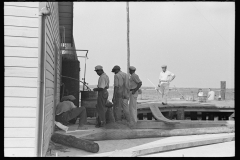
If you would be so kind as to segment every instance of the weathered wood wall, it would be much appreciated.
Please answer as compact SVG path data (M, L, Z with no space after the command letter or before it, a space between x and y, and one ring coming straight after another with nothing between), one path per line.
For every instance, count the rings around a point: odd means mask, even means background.
M60 49L60 40L59 25L59 21L58 2L47 2L46 5L49 10L50 10L51 14L51 15L46 17L45 24L46 53L45 80L45 96L44 117L43 138L43 154L45 155L47 151L49 143L51 136L53 133L54 129L55 107L60 100L60 54L61 56Z
M4 2L4 156L34 156L35 152L35 143L36 117L37 87L38 63L38 12L39 2Z

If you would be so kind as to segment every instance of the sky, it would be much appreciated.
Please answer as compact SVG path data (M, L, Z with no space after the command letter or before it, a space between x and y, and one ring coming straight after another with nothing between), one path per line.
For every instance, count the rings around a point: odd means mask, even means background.
M171 82L170 87L196 88L220 88L221 81L226 81L226 88L234 88L235 53L235 2L129 2L130 30L130 66L136 67L136 73L142 81L143 86L153 86L148 80L149 79L157 86L160 72L162 71L161 66L165 64L168 70L176 75L176 78ZM89 50L86 65L86 82L90 85L96 85L99 77L94 70L95 65L102 65L104 71L109 77L111 87L113 84L113 79L114 75L111 71L115 65L119 65L123 72L127 73L127 21L126 2L74 2L73 33L76 49L84 49ZM85 62L83 58L80 58L81 75L80 79L84 78L84 68ZM85 55L85 52L78 52L79 55Z

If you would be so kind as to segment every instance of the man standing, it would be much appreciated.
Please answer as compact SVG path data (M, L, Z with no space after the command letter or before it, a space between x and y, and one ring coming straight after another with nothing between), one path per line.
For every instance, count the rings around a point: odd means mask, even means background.
M129 72L131 75L129 80L130 84L130 97L129 108L130 112L131 122L136 123L137 121L137 104L138 90L142 85L142 81L140 80L138 75L135 73L136 69L134 66L130 66L129 68Z
M175 75L169 71L167 70L165 69L167 69L167 65L163 65L161 66L162 68L162 72L160 72L159 78L159 82L158 87L160 87L160 89L162 96L162 104L165 105L167 104L167 98L169 90L169 85L171 81L175 78Z
M69 121L75 118L79 118L79 123L78 128L79 130L83 130L88 129L83 125L85 125L87 121L86 108L83 106L77 108L73 103L72 101L75 100L75 97L71 95L70 95L62 98L60 103L57 105L56 110L56 114L55 119L56 121L61 123L64 125L68 125Z
M209 88L208 96L208 100L214 100L215 94L215 92L210 89L212 88Z
M108 97L108 93L107 89L109 88L109 77L108 77L105 72L104 74L103 67L99 65L95 67L95 69L96 73L100 76L98 80L98 83L97 88L92 89L95 91L98 91L97 105L96 108L98 115L98 122L96 126L97 128L105 126L106 122L105 113L105 107Z
M130 122L130 118L128 102L129 98L129 79L127 74L121 71L119 66L115 65L111 71L115 73L114 78L114 90L112 102L114 103L114 109L113 107L115 122L123 120L122 119L122 110L127 121Z

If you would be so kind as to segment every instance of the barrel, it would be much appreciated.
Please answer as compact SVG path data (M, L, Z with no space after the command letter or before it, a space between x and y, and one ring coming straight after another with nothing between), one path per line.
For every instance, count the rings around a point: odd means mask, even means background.
M87 116L88 117L96 117L96 107L98 95L98 92L92 91L81 91L81 106L84 106L86 108Z

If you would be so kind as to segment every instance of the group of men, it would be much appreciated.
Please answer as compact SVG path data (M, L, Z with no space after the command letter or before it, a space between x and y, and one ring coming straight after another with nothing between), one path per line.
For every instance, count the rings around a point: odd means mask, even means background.
M138 91L142 84L142 82L139 78L139 76L135 73L136 69L135 67L131 66L129 68L130 78L127 73L122 72L120 67L117 65L113 67L112 71L115 75L114 76L114 88L112 101L113 103L113 113L115 121L115 122L119 122L123 120L124 119L128 122L133 125L137 122L137 105L136 107L137 101ZM105 106L109 95L107 90L109 87L109 78L104 71L102 66L98 64L95 68L96 73L100 76L98 80L98 84L96 89L95 87L93 90L98 92L98 96L96 108L97 108L98 118L99 119L97 122L96 127L101 127L105 126L106 122L105 114L104 109Z
M130 66L129 69L130 76L126 73L122 72L120 67L117 65L112 68L112 72L114 73L114 89L112 101L113 103L113 113L115 122L121 122L124 118L131 125L135 125L137 121L137 102L138 92L141 86L142 86L142 82L137 74L135 73L136 69L134 66ZM76 107L72 101L75 100L75 97L71 95L62 98L60 103L57 106L56 111L56 115L55 120L63 124L64 125L68 125L69 121L75 118L79 118L79 125L78 129L88 129L84 126L87 122L86 109L84 106ZM97 91L98 95L96 109L98 115L96 127L104 127L106 123L105 108L107 104L109 94L107 90L109 89L109 78L103 69L102 65L97 65L95 68L96 73L99 75L98 83L97 87L92 90ZM167 99L169 87L170 82L175 78L174 74L167 70L167 66L163 64L162 68L162 72L160 72L158 88L155 88L160 91L162 95L162 104L165 105L167 104Z

